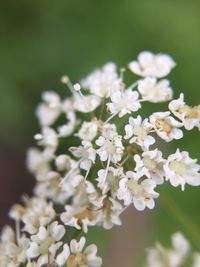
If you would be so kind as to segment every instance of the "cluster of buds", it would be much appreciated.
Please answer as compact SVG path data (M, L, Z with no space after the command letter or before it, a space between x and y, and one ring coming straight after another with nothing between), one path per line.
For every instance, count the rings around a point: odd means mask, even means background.
M110 229L115 225L121 225L120 215L131 205L141 212L146 208L153 209L155 205L155 200L160 196L156 189L166 183L170 183L174 187L180 186L183 192L186 184L200 186L200 168L196 159L192 159L188 152L177 149L174 153L165 158L159 148L162 141L167 143L184 137L184 130L200 129L200 106L190 106L185 103L183 94L177 99L173 99L173 92L169 80L165 78L176 65L170 56L162 54L155 55L150 52L143 52L138 55L138 60L130 62L128 67L135 77L141 76L130 85L126 85L124 79L124 69L118 72L115 63L108 63L101 69L97 69L78 83L73 84L67 76L62 77L62 82L68 89L67 98L62 100L56 92L48 91L42 94L42 103L38 106L36 113L42 130L34 136L39 148L32 148L28 150L27 164L29 171L36 177L36 184L33 198L23 197L23 204L13 206L10 211L10 217L15 220L16 226L15 233L8 225L2 230L0 245L0 267L67 266L98 267L102 265L102 259L96 255L97 249L94 244L84 248L86 240L83 236L77 241L77 233L85 236L90 226L100 226L106 229ZM140 110L146 102L156 103L169 102L167 110L163 110L142 118Z

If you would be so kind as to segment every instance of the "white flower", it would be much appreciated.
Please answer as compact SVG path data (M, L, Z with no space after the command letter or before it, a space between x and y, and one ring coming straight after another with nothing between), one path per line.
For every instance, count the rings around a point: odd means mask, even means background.
M98 178L96 179L98 182L97 186L102 190L102 194L105 194L109 192L107 191L111 191L111 195L114 197L116 196L118 188L119 188L119 182L123 175L123 169L121 168L117 168L109 167L107 175L106 174L106 170L104 169L100 169L98 172Z
M88 231L88 226L96 225L98 218L99 213L95 210L95 207L90 208L86 206L81 207L66 205L65 208L66 211L61 214L60 218L61 220L64 224L69 226L74 227L79 230L82 228L85 233L89 232ZM94 208L94 212L93 210Z
M145 207L148 207L149 209L153 209L155 205L154 198L156 198L160 195L158 193L154 191L156 184L153 180L149 179L145 179L141 182L139 182L140 176L136 173L129 171L128 170L125 177L120 180L118 193L117 196L119 200L123 200L124 201L124 205L127 206L133 203L136 209L141 211L145 209Z
M148 101L155 103L163 102L168 101L172 99L173 92L170 86L169 85L169 80L164 79L157 82L157 81L155 78L151 77L146 77L145 79L138 81L138 90L142 96L143 100Z
M185 104L184 99L184 95L181 93L178 99L172 100L169 104L169 108L172 113L179 119L181 120L184 126L187 130L190 130L194 128L195 127L200 127L200 105L192 107Z
M148 267L166 267L164 266L171 267L181 267L183 263L184 264L190 248L188 241L185 238L181 233L174 233L172 237L172 247L168 249L169 248L164 248L161 244L157 243L155 247L156 248L152 248L148 249L147 260Z
M27 159L26 161L28 169L31 173L33 173L38 181L45 180L46 178L47 173L50 171L50 166L49 162L52 157L52 156L51 152L50 155L46 153L48 151L41 151L35 148L30 148L28 151L27 155Z
M87 207L91 205L95 205L96 207L97 192L93 184L90 182L86 180L85 180L81 182L77 189L76 193L73 198L73 206L80 207Z
M62 155L57 156L55 160L55 164L59 172L60 171L71 171L69 170L73 169L77 166L77 162L73 160L70 156L64 154L60 154Z
M23 230L31 234L35 234L38 230L40 226L44 226L48 224L55 218L56 214L53 208L53 204L51 203L46 202L44 199L36 198L32 198L34 199L29 200L28 205L29 205L26 209L26 211L22 217L22 221L24 224Z
M2 230L1 233L0 237L1 243L5 243L3 244L14 242L16 237L15 238L15 233L13 229L8 225L5 225Z
M68 121L67 123L62 125L58 127L58 131L59 137L66 137L71 135L74 131L76 124L76 116L74 111L68 111L67 115L66 113L66 118Z
M88 171L95 162L96 156L96 152L92 145L92 143L88 141L82 141L82 146L76 147L70 147L69 151L75 156L75 157L80 158L80 168L85 170Z
M78 187L84 179L84 177L83 176L79 174L78 170L75 169L69 173L67 173L65 177L63 179L60 184L60 187L64 193L66 198L69 198L74 195Z
M42 128L42 132L41 134L37 134L34 136L37 141L38 139L38 145L44 146L46 151L44 152L52 156L57 148L58 144L58 136L56 132L55 132L53 128L48 127L44 127Z
M198 164L196 159L191 159L189 156L188 152L185 151L181 152L177 149L176 153L173 154L169 156L165 165L164 166L165 173L166 177L166 180L169 180L172 185L176 187L180 185L182 190L184 190L185 186L185 184L188 184L194 186L199 186L200 184L200 175L199 171L200 169L200 165Z
M34 194L37 196L47 199L51 199L53 202L58 203L62 203L62 204L66 201L68 197L66 193L65 192L60 189L62 189L60 185L62 177L61 176L58 172L54 171L49 171L51 172L48 172L44 180L38 182L35 187L34 190Z
M87 247L83 250L83 249L85 245L86 241L85 237L81 237L80 241L78 243L74 238L70 243L70 248L66 243L63 247L63 251L58 255L56 259L56 263L60 266L66 266L71 267L75 266L90 267L99 267L103 264L101 258L96 256L97 251L97 247L93 244Z
M113 135L117 132L117 128L115 124L106 123L103 123L102 127L101 125L101 132L102 136L109 139L110 137L111 139Z
M148 149L150 145L154 144L155 143L155 139L148 133L152 130L152 126L148 121L148 119L145 119L143 122L141 116L138 115L137 118L129 117L129 125L128 123L125 127L126 135L123 137L126 139L130 139L129 143L135 143L140 146L144 149Z
M0 250L0 266L3 267L18 267L26 263L27 259L26 255L26 251L29 245L29 239L24 236L22 236L16 241L16 237L14 232L10 227L6 226L7 227L4 227L1 233Z
M37 261L37 263L39 267L46 264L47 265L48 263L52 263L56 254L57 250L61 247L62 243L60 240L64 236L65 232L65 230L64 226L60 225L55 221L46 229L45 227L41 226L37 234L31 236L31 240L32 240L29 247L27 251L27 254L28 258L33 259L39 257Z
M139 95L137 91L133 91L130 89L128 89L124 91L116 90L114 90L111 95L111 99L112 103L108 103L107 105L108 109L111 114L118 114L120 118L127 114L129 114L138 110L141 106L141 105L138 100Z
M133 61L129 63L129 67L132 72L138 75L143 77L147 77L147 76L160 78L168 75L173 67L175 67L175 63L171 57L169 55L163 54L154 55L154 54L148 51L145 51L140 53L138 57L138 61Z
M58 96L55 92L47 91L42 94L42 98L44 102L38 106L37 111L36 109L36 114L38 118L41 125L42 126L51 126L56 120L60 114L61 110L61 103L59 95Z
M80 112L85 113L91 112L95 110L101 103L101 99L98 97L94 95L87 95L83 97L77 95L75 99L74 106L75 109Z
M116 65L113 63L106 63L108 64L104 65L102 69L100 69L96 70L87 76L81 83L83 87L89 89L91 93L99 97L106 98L110 96L110 92L114 89L115 90L120 88L121 84L121 79L118 77L116 69Z
M169 142L173 140L174 139L180 139L183 137L183 133L181 129L178 129L183 126L183 124L174 119L171 115L170 117L170 112L155 112L157 113L153 113L150 117L150 122L158 135L161 138L167 142Z
M88 141L92 141L96 136L97 135L99 124L98 126L98 121L94 120L90 122L83 122L83 124L82 124L80 129L78 133L76 134L80 139Z
M102 195L102 197L98 198L97 201L98 205L100 206L99 211L100 217L99 224L103 226L106 229L110 229L115 225L121 225L122 223L120 217L119 218L120 214L124 211L124 208L120 202L113 198L106 195Z
M100 147L97 151L97 153L100 157L101 161L105 161L109 159L112 161L110 162L116 163L120 161L121 160L124 149L124 147L122 143L122 137L115 132L112 132L112 134L110 134L109 138L104 138L106 137L101 136L96 140L96 144Z
M142 157L139 156L141 155L136 154L134 157L134 159L136 163L135 171L144 175L152 179L157 183L155 184L162 184L164 181L164 175L165 175L164 171L163 166L166 161L162 157L162 152L157 149L154 149L156 150L143 152Z

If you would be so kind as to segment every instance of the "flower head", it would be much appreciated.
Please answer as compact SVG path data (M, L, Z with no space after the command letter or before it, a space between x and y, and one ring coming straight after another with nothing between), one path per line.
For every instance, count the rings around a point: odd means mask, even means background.
M138 61L133 61L129 63L129 67L132 72L140 76L144 77L148 77L148 76L152 77L161 78L167 76L170 72L173 67L175 67L175 63L171 57L169 55L163 54L154 55L153 53L146 51L143 52L138 55Z

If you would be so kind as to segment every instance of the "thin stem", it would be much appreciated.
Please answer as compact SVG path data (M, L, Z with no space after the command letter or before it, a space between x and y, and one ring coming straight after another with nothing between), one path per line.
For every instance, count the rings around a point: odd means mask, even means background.
M107 123L119 113L115 113L111 115L105 122L106 123Z
M91 168L88 168L88 169L85 176L84 180L86 180L89 174Z
M128 159L129 159L130 155L129 153L121 163L122 166Z
M105 181L108 173L108 170L110 165L110 161L111 159L110 154L108 157L106 169L104 179Z
M60 184L61 186L64 182L69 176L78 166L81 161L81 158L77 163L76 167L72 168L62 180L61 180Z
M138 81L135 82L128 87L127 90L129 89L133 89L138 85Z
M105 103L105 98L103 98L100 112L99 119L100 120L102 120L103 115L104 111Z
M18 244L20 240L20 224L19 220L17 220L15 221L16 231L16 238Z

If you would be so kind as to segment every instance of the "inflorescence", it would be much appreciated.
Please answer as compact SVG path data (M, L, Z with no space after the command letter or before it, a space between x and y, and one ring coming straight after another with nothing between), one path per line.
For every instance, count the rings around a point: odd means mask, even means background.
M5 226L1 234L0 251L0 267L13 267L24 266L28 267L45 266L73 267L77 266L90 267L97 267L102 266L102 259L96 255L97 249L94 244L85 247L86 239L82 236L78 242L76 233L85 234L90 226L99 226L108 229L121 224L120 215L132 204L137 210L142 211L146 208L153 209L155 205L155 200L160 197L156 189L166 183L170 183L174 187L180 186L184 192L186 184L200 186L200 167L196 159L192 159L187 151L182 151L178 149L172 154L165 157L161 149L167 143L183 138L185 130L200 129L200 106L190 106L186 104L182 92L177 99L173 99L173 92L169 80L165 78L176 65L170 56L163 54L154 55L150 52L141 52L137 61L132 61L128 66L131 72L140 78L129 85L125 85L124 76L125 68L118 72L115 63L108 63L90 74L78 83L73 84L67 76L62 77L62 82L69 89L67 93L68 97L62 101L57 93L49 91L42 94L42 102L37 108L36 113L42 131L34 136L39 148L32 148L28 150L27 165L29 170L36 177L36 184L33 197L23 196L23 205L14 205L11 209L9 214L16 224L16 231L12 230L10 226ZM155 104L169 101L168 109L153 113L143 119L140 111L146 101ZM156 264L157 258L164 254L164 248L159 245L156 250L150 250L148 267L167 266L163 264ZM171 264L170 267L179 266Z

